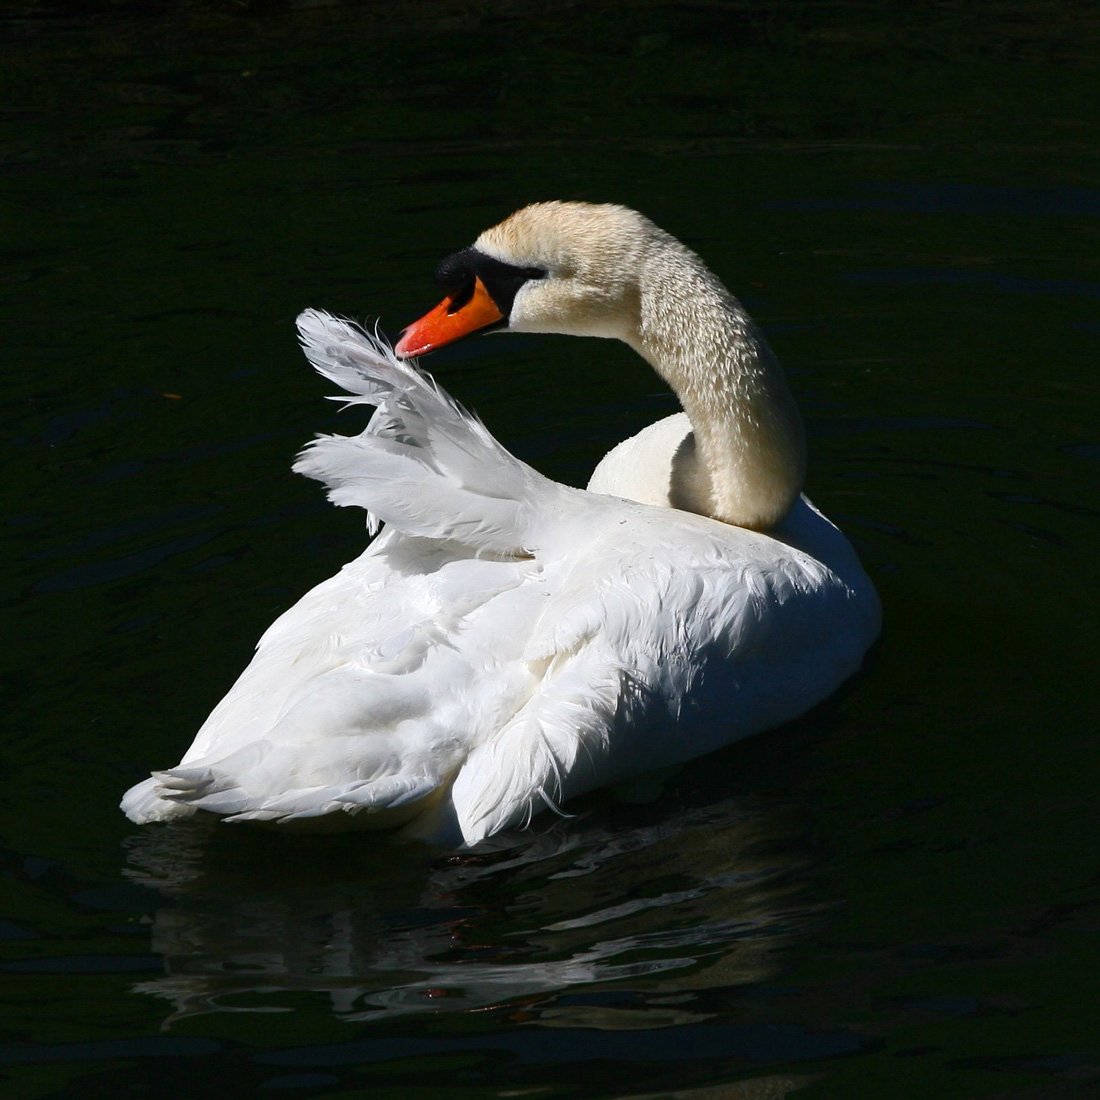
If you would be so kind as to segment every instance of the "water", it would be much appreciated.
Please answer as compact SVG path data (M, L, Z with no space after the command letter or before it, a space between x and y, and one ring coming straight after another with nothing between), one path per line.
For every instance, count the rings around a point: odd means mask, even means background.
M13 1096L160 1091L178 1075L205 1092L474 1097L1071 1096L1099 1076L1095 765L1097 353L1100 349L1095 20L1037 1L994 9L782 5L433 4L389 12L350 5L9 5L3 28L3 239L7 566L2 908L3 1074ZM362 525L288 470L294 451L316 431L349 430L296 350L292 318L307 305L382 319L391 332L434 303L433 264L516 206L548 196L624 201L698 248L765 326L790 375L811 432L810 494L855 540L885 600L886 632L859 679L807 719L683 768L639 803L599 794L490 850L454 856L378 837L306 840L220 829L136 830L115 809L120 793L150 767L174 762L273 616L362 547ZM625 348L570 339L509 337L468 342L437 358L432 369L514 449L549 475L578 484L612 443L673 408L669 396Z

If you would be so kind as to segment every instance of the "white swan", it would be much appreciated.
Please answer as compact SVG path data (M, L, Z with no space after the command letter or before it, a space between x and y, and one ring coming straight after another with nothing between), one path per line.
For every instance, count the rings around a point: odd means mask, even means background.
M855 671L880 628L879 600L848 542L800 493L805 458L800 420L780 369L754 323L695 254L636 212L615 206L544 202L522 209L441 264L436 277L448 294L441 305L406 331L395 352L407 358L487 328L617 337L634 347L674 389L685 409L620 444L599 465L586 492L554 483L508 453L429 379L352 325L312 310L298 320L305 353L320 372L377 409L362 435L318 438L300 457L295 469L327 483L333 503L364 507L387 528L364 553L282 615L262 637L254 659L203 726L179 766L153 775L127 792L121 806L134 822L175 819L204 811L235 821L394 827L439 841L471 844L597 786L697 756L807 711Z

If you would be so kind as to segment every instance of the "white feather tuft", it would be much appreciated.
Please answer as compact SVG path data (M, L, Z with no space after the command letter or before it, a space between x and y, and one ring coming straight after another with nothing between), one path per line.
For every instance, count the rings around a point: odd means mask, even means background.
M398 358L380 334L372 335L355 325L318 310L306 310L297 321L304 352L317 371L356 396L349 403L370 403L378 406L366 429L358 437L322 436L306 447L293 469L326 484L333 504L366 508L373 530L383 521L408 534L457 542L507 557L524 555L535 542L536 501L559 488L502 448L480 421L447 395L430 376Z

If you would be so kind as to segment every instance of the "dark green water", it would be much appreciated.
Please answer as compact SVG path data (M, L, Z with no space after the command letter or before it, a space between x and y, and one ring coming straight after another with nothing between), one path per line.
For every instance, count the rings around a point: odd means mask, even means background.
M1085 8L1045 2L915 5L514 3L353 4L5 5L0 70L6 577L0 960L0 1080L11 1096L118 1096L184 1081L196 1095L634 1097L1050 1097L1077 1094L1100 1081L1096 654L1100 315L1100 21ZM861 678L808 719L684 768L645 806L596 796L495 851L454 857L378 837L308 841L222 828L139 831L117 813L117 797L149 768L174 763L273 617L362 547L361 521L288 472L294 451L318 430L359 430L353 412L340 418L297 350L292 319L305 305L382 319L391 333L434 303L433 264L520 204L551 196L633 204L700 251L764 324L791 377L811 433L810 495L854 538L885 600L886 632ZM645 366L608 342L512 337L472 341L434 359L431 369L515 451L550 475L579 484L611 444L673 407Z

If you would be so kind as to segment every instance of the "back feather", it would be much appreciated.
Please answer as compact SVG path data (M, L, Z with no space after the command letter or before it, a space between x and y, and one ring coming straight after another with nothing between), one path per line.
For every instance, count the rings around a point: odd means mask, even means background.
M384 522L409 535L455 541L483 551L510 556L524 555L533 544L532 524L538 513L536 498L557 488L499 444L478 419L462 408L426 374L396 357L384 339L320 310L306 310L297 320L304 353L318 372L354 395L349 404L366 403L378 406L366 429L358 437L321 436L306 447L293 468L298 472L326 483L333 504L366 508L371 534Z

